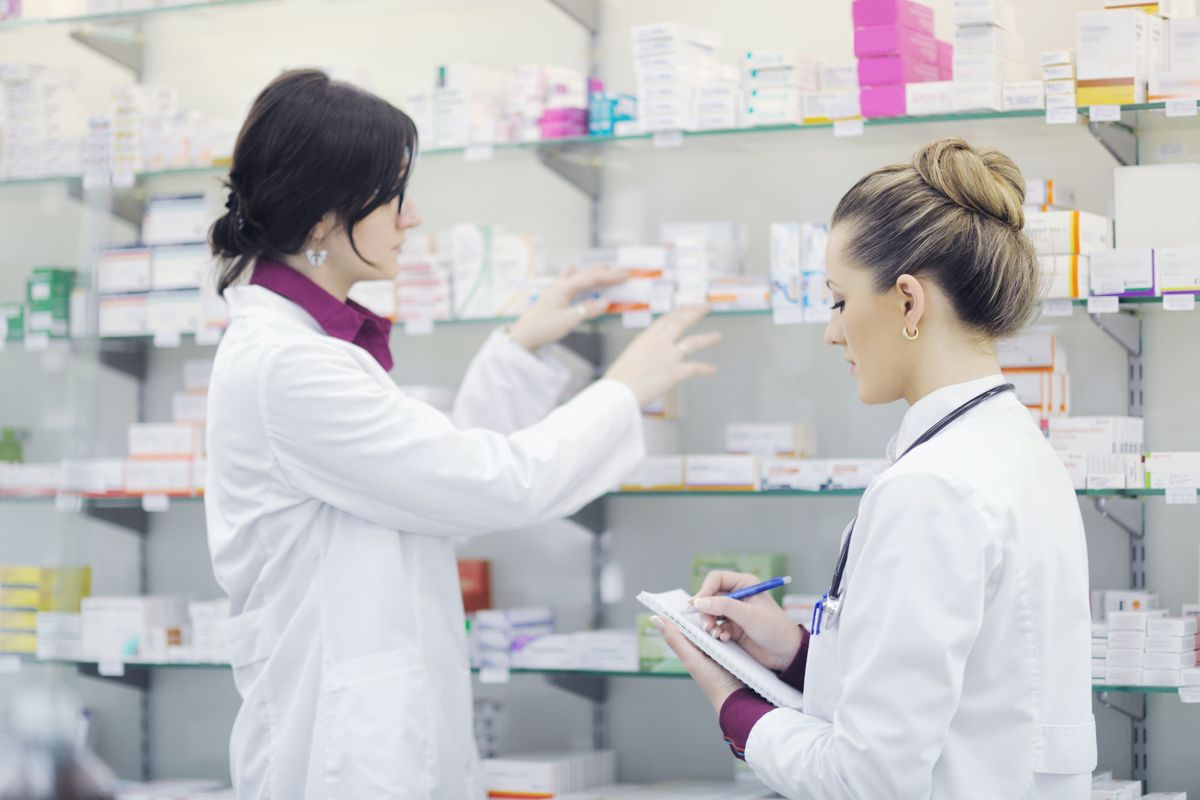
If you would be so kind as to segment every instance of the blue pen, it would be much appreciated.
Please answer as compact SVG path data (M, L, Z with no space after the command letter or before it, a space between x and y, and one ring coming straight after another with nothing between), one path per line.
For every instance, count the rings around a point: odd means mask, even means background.
M752 596L790 584L791 580L791 576L782 576L773 578L764 582L740 589L722 596L738 600L742 600ZM698 609L693 605L689 604L688 608L684 609L685 613L698 613Z

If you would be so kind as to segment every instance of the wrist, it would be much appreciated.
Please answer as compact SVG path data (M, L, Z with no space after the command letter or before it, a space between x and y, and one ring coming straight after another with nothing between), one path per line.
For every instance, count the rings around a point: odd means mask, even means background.
M786 670L794 661L803 643L803 634L799 626L790 625L788 633L780 647L774 654L773 663L769 666L775 673L780 673Z

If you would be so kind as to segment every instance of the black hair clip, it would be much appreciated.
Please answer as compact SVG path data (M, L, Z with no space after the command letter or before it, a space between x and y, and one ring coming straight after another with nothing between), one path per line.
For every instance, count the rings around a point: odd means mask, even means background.
M236 227L240 231L244 230L246 226L246 220L240 208L240 201L235 191L230 190L225 204L225 208L234 215Z

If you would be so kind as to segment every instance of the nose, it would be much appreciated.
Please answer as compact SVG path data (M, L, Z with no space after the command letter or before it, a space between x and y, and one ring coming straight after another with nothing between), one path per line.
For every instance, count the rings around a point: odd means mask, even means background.
M398 227L402 230L414 228L422 224L423 221L415 203L410 199L406 198L401 209L398 219Z
M827 324L824 334L824 340L827 345L836 346L845 346L844 334L840 312L834 311L834 312Z

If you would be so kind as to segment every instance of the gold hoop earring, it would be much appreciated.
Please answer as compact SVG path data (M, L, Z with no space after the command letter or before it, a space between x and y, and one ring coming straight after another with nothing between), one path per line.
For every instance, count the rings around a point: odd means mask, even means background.
M902 328L902 333L905 339L909 341L916 341L919 337L919 328L915 328L913 333L910 335L907 329L906 323Z

